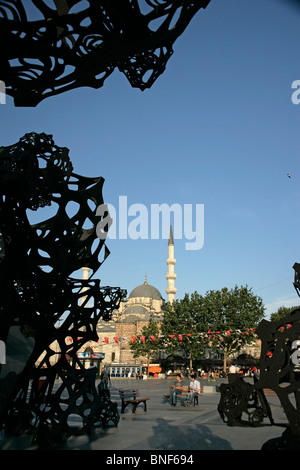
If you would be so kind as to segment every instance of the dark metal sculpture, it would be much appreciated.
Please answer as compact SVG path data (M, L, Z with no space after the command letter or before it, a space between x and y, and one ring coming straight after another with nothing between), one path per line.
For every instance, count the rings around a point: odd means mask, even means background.
M84 6L80 0L54 0L55 7L51 8L46 0L7 0L0 2L0 42L10 46L1 48L0 57L1 80L5 82L7 94L12 95L16 106L35 106L43 99L78 87L87 86L95 88L102 87L107 77L117 68L126 76L132 86L141 89L150 88L159 75L164 72L167 62L173 53L173 43L183 32L193 17L200 8L205 8L211 0L88 0Z
M280 320L271 322L264 320L260 323L257 332L262 342L261 356L260 361L260 378L256 385L257 388L270 388L275 392L279 399L288 420L288 425L287 429L281 437L271 443L265 445L265 448L287 448L291 447L300 449L300 353L299 349L300 345L300 310L296 309L288 315Z
M268 416L272 424L274 424L270 407L264 395L263 389L270 389L275 392L287 417L288 423L282 436L267 442L263 445L262 450L287 450L291 449L300 450L300 309L296 309L289 314L277 321L261 321L256 332L261 341L261 354L259 362L260 373L259 378L254 378L254 384L245 383L242 379L232 381L221 385L221 398L218 407L221 418L230 425L240 424L242 415L245 411L249 416L249 423L259 425L264 416ZM293 267L295 271L294 286L300 297L300 263L295 263ZM249 414L249 408L253 407L251 400L254 396L254 411Z
M238 374L230 374L228 384L224 383L220 385L221 396L218 406L218 411L224 422L228 424L228 426L243 425L259 426L265 417L269 418L272 425L274 422L272 416L271 410L265 397L263 390L256 390L254 385L248 382L244 381L243 377ZM248 417L246 422L244 416Z
M34 337L34 346L29 360L20 374L12 373L0 381L0 425L4 423L8 431L21 431L31 426L45 437L45 429L60 439L70 433L67 417L71 414L79 414L83 421L83 426L90 428L98 422L106 425L109 421L118 422L117 408L92 386L90 372L85 370L77 358L76 353L88 340L98 341L96 327L100 318L109 319L112 312L127 293L119 288L100 287L100 281L92 279L75 280L70 275L79 268L88 267L92 270L92 276L109 253L104 241L96 238L96 226L101 217L95 215L98 205L103 203L102 192L103 178L87 178L74 174L67 149L56 146L51 135L31 133L24 136L16 145L0 148L0 233L1 237L0 268L0 339L6 343L11 328L18 326L28 336ZM28 218L28 212L57 204L56 215L32 226ZM53 389L56 376L63 381L58 391ZM77 203L77 209L70 214L67 207L72 203ZM103 248L105 256L100 261L100 253ZM41 379L44 383L39 390ZM69 398L66 402L64 394Z
M294 271L294 287L299 297L300 297L300 265L299 263L295 263L293 267Z

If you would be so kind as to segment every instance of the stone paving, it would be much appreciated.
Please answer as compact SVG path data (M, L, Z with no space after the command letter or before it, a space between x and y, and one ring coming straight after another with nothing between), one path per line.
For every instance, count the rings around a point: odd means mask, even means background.
M69 450L135 451L164 451L173 452L177 451L218 450L260 450L263 444L270 439L281 436L285 428L287 421L276 395L267 398L271 408L275 425L271 425L267 417L259 427L242 426L234 427L229 427L222 421L217 410L220 397L218 386L221 381L211 382L202 381L201 384L208 393L204 393L199 399L198 405L185 408L179 399L176 407L172 407L163 396L169 390L169 386L174 381L170 379L150 379L146 380L126 379L112 379L111 399L120 404L118 389L123 388L139 388L141 397L151 397L147 404L147 412L144 412L142 404L138 407L136 413L132 414L130 405L126 408L125 413L120 414L119 426L105 429L98 429L96 439L91 441L87 436L71 436L62 449ZM31 436L13 437L1 435L0 440L0 446L1 450L10 449L36 449L31 443Z

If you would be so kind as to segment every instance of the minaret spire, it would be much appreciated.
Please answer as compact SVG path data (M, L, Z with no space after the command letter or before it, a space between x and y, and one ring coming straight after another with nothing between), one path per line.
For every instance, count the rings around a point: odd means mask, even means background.
M166 278L168 281L168 286L166 290L166 292L168 296L168 302L171 303L175 300L175 295L177 291L175 287L175 283L176 275L174 271L175 263L176 265L176 260L174 257L174 242L172 229L172 225L170 223L170 233L168 243L168 258L166 262L168 266L168 272L166 276Z

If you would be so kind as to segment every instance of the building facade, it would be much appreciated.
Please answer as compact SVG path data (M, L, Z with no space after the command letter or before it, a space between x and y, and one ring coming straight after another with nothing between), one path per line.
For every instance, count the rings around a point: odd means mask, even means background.
M143 328L148 325L150 318L158 322L162 321L165 301L158 289L148 283L147 276L145 276L145 281L131 291L127 299L121 302L118 310L114 311L110 321L100 321L97 326L97 331L99 339L97 343L91 341L85 344L83 348L79 351L79 357L84 361L87 368L92 362L97 364L100 360L96 355L103 355L102 364L120 364L140 364L147 362L145 357L134 358L130 348L130 343L134 337L141 335ZM168 302L174 301L176 292L175 283L176 275L174 271L176 261L174 257L174 242L172 228L170 226L170 234L168 242L168 257L166 261L168 268L166 277L167 279L167 286L166 291L168 298ZM88 274L88 270L83 267L83 278L87 278Z
M100 369L104 364L109 364L113 372L112 376L121 376L125 375L125 369L129 369L136 374L147 361L146 357L134 358L130 346L131 341L142 333L143 328L148 326L150 318L158 323L158 327L162 320L164 313L165 301L158 289L148 283L146 275L144 282L133 289L126 300L121 301L119 308L113 312L112 319L108 321L99 320L97 327L98 342L88 341L78 352L78 356L86 368L93 364ZM176 260L174 256L174 241L171 226L168 244L167 272L166 276L167 282L167 287L165 291L167 295L167 302L172 303L175 299L176 291L175 282L176 278L175 269ZM256 358L259 357L260 345L260 341L257 342L244 348L239 354L249 354ZM88 279L89 275L89 268L83 268L83 279ZM53 349L57 351L56 360L59 357L58 344L54 344ZM207 351L208 357L210 357L209 351Z
M126 302L122 303L119 309L116 313L116 336L120 339L118 360L120 364L124 362L134 364L138 362L145 361L146 359L142 357L137 359L134 358L130 348L130 342L137 336L142 334L143 328L147 326L150 319L159 322L163 319L163 310L165 303L160 292L153 286L148 283L146 278L144 283L136 287L130 294Z

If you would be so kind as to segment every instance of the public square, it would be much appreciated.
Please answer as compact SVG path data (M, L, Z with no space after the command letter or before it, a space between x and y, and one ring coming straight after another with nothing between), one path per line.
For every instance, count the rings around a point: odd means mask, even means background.
M172 464L185 464L184 460L172 462L172 455L196 456L195 465L254 465L254 459L200 460L201 451L259 451L274 438L280 438L289 424L296 448L300 434L299 384L300 356L299 123L300 109L299 38L300 0L183 0L88 0L0 0L0 21L3 47L0 56L0 271L2 293L0 297L0 450L33 457L27 450L42 450L33 439L33 431L50 451L93 451L102 457L84 460L84 465L146 464L147 460L124 462L121 455L170 455ZM194 370L240 365L240 358L259 369L262 386L277 389L288 418L274 393L265 392L272 415L255 426L245 419L236 426L228 426L219 415L220 385L229 379L201 380L203 391L197 405L186 407L180 397L175 408L165 398L173 379L158 377L140 379L119 377L129 364L142 371L144 365L175 370L177 366ZM141 397L147 398L147 411L140 405L134 414L129 406L122 414L119 389L137 388ZM111 367L110 402L93 387L103 364ZM117 419L118 426L97 427L93 436L82 433L82 427ZM232 405L227 395L227 412L251 394L246 393ZM298 401L289 408L282 396ZM50 446L50 440L64 444ZM62 389L63 398L54 395ZM71 426L71 436L64 440Z
M133 415L130 405L120 417L118 427L101 428L97 430L97 438L92 441L85 435L70 437L66 444L59 449L72 450L96 450L105 452L118 451L167 451L171 453L182 451L187 456L189 451L208 450L213 451L220 450L261 450L262 446L266 441L281 436L287 424L287 420L276 396L267 396L270 405L275 425L271 425L269 419L265 418L259 427L243 426L229 427L220 418L217 408L220 399L219 384L228 379L217 379L213 382L201 381L205 391L199 399L199 404L185 408L179 398L176 407L172 407L164 398L164 394L168 393L169 385L174 383L172 379L150 379L145 380L127 379L112 379L111 400L117 402L120 412L120 400L118 390L122 388L138 388L142 397L151 399L147 402L147 409L146 413L141 404ZM31 445L31 435L26 435L21 437L7 437L0 441L0 448L4 450L34 450L38 447ZM76 417L74 417L74 427L76 424Z

